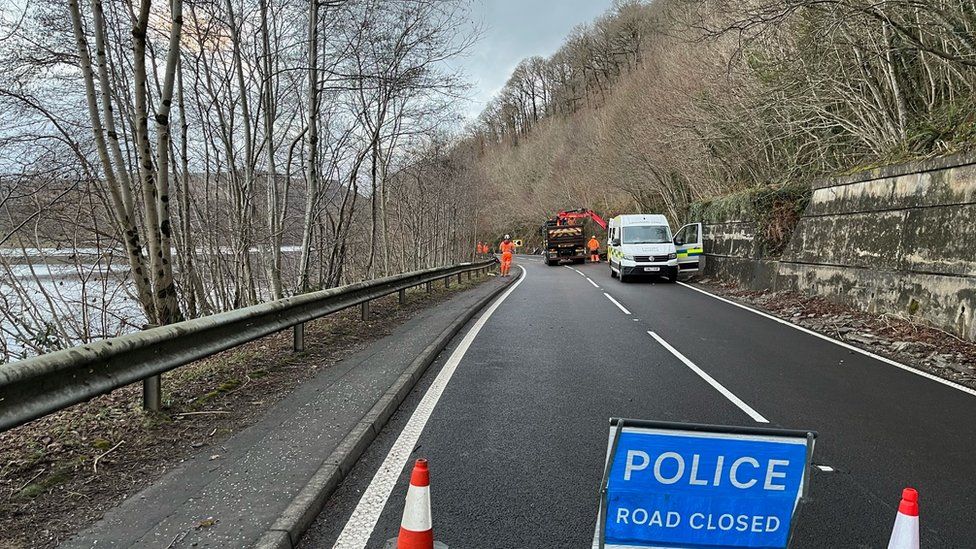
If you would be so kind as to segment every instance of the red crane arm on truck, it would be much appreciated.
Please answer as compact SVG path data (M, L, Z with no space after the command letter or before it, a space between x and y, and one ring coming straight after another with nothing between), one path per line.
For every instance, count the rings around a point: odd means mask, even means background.
M562 211L557 214L557 219L561 221L573 222L587 218L591 219L603 229L606 230L608 225L605 220L592 210L581 208L581 209Z

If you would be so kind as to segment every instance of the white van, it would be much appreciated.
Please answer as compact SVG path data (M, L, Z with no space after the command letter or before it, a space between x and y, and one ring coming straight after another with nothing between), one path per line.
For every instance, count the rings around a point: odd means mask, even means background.
M622 282L639 275L663 276L670 282L676 282L679 272L696 272L701 269L702 251L702 228L700 222L683 226L674 237L665 216L649 214L629 214L615 216L609 223L607 248L611 277L618 277Z

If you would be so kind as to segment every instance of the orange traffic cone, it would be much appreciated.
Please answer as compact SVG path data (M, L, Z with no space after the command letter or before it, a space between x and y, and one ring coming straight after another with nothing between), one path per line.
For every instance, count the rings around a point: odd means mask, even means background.
M447 549L447 545L434 541L433 535L428 463L427 459L418 459L415 463L406 497L399 535L394 546L398 549ZM394 540L390 540L386 547L392 547Z
M891 537L887 549L920 549L918 492L914 488L904 488L902 497Z

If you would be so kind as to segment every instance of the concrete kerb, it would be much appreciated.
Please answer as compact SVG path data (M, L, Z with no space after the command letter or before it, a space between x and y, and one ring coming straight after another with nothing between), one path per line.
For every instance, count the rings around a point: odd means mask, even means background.
M520 273L478 302L450 325L417 357L348 434L330 456L324 460L321 466L267 531L262 536L254 546L259 549L295 549L304 533L320 512L328 498L352 469L358 460L436 358L470 320L521 276Z

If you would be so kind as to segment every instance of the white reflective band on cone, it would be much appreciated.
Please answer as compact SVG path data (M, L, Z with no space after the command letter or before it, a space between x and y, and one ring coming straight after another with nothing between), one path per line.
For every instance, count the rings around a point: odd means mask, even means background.
M896 518L891 537L888 545L888 549L920 549L919 520L919 516L911 516L899 513Z
M408 489L401 525L405 529L416 532L422 532L432 529L432 514L431 509L429 487L426 486L422 487L410 485Z

